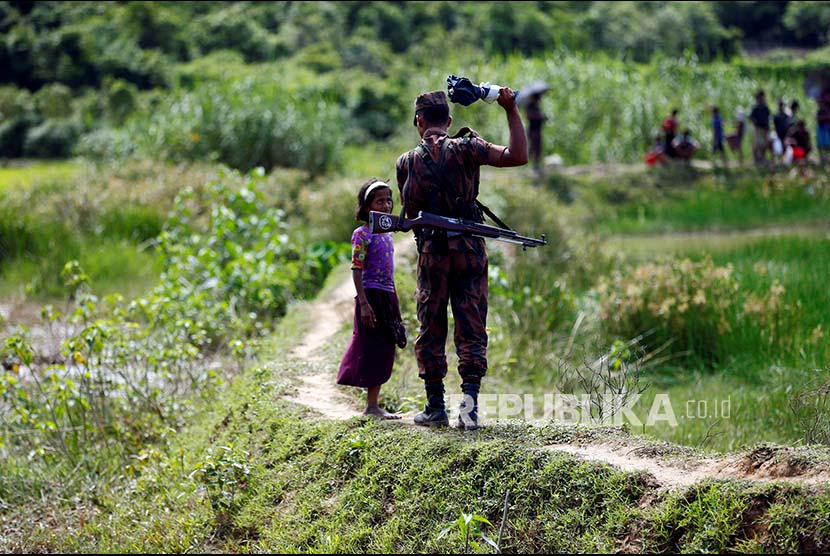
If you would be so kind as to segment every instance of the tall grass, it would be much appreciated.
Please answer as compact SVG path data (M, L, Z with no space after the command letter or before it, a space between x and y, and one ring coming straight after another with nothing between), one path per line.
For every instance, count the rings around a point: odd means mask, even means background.
M552 88L543 98L542 108L549 118L543 131L544 153L559 153L567 164L583 164L597 162L640 162L662 121L674 107L679 108L679 129L689 128L703 146L697 157L706 157L711 151L712 132L710 106L720 106L727 134L734 128L736 111L740 106L748 114L753 104L756 89L765 88L770 103L780 97L798 100L802 108L801 116L810 123L814 104L803 92L801 73L734 65L726 62L701 64L695 58L657 59L645 65L598 54L584 54L553 51L544 56L532 59L517 57L481 59L451 54L424 68L424 74L412 79L412 87L424 90L446 89L447 73L469 76L474 82L488 81L518 89L537 80L545 80ZM507 142L507 129L500 107L477 102L468 107L453 105L451 109L458 127L470 125L492 140Z
M192 91L180 90L164 100L148 114L141 114L130 123L138 142L149 155L175 160L214 160L243 171L259 166L269 169L278 166L301 168L316 175L338 167L345 131L340 107L329 96L313 89L297 91L284 87L277 81L250 79L240 81L200 84Z

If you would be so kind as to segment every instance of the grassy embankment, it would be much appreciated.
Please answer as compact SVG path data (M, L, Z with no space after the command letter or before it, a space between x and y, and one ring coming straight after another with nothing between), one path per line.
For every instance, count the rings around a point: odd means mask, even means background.
M826 519L830 502L827 490L793 484L710 481L672 493L661 492L646 475L619 472L607 466L584 463L568 455L541 449L552 443L620 438L621 430L505 422L475 434L416 430L394 423L379 423L361 419L328 423L280 398L292 392L298 374L316 371L303 362L286 360L285 354L314 317L298 304L283 322L260 363L253 365L217 403L210 404L166 447L146 450L125 468L115 484L99 490L93 501L79 492L80 505L69 498L48 508L29 504L5 515L8 532L13 519L40 524L22 535L7 535L6 546L14 550L133 552L214 551L231 552L454 552L466 550L465 537L456 529L441 537L441 531L464 514L484 517L493 525L482 525L481 532L499 542L503 552L679 551L806 552L826 550L830 537L830 524ZM653 451L682 459L703 456L693 450L654 444ZM474 531L469 538L475 551L491 551ZM813 451L810 464L829 463L827 452ZM325 368L330 369L338 349L329 346ZM61 517L45 522L47 510Z

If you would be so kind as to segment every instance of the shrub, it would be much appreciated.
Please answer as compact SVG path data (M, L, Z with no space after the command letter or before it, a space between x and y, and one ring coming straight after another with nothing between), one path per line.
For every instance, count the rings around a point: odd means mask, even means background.
M277 166L300 168L316 175L330 170L338 164L343 141L344 127L340 108L323 94L311 91L287 91L274 82L256 83L249 79L242 82L200 85L192 92L182 92L167 100L147 118L140 116L133 121L135 134L144 138L144 147L152 155L160 155L176 160L217 160L243 172L261 166L267 170Z
M65 119L72 116L72 110L71 101L73 97L73 93L67 86L60 83L53 83L43 87L33 95L33 100L39 114L45 119Z
M28 130L24 141L23 152L25 156L48 158L56 158L69 156L81 132L81 127L77 122L70 120L48 120Z
M128 131L108 128L102 128L83 135L80 137L73 150L74 154L100 160L119 160L125 158L135 150L135 146Z
M774 281L764 293L750 293L743 291L731 265L717 267L708 257L698 263L688 260L649 263L625 272L615 271L610 278L602 277L595 289L600 308L600 318L606 333L624 338L647 335L645 341L653 349L670 342L671 352L688 356L706 365L724 361L731 352L750 352L758 354L780 355L793 347L798 318L797 308L784 303L785 287ZM793 334L786 343L782 338L782 331L791 325Z

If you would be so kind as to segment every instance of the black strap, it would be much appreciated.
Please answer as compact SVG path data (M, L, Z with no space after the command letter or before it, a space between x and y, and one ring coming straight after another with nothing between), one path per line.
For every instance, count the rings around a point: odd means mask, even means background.
M430 172L441 185L446 188L451 189L451 187L446 181L443 174L439 170L436 164L432 159L428 150L422 142L417 149L422 159ZM483 214L487 216L491 219L500 227L507 230L513 230L500 219L492 210L477 199L474 200L476 204ZM445 159L448 142L445 140L442 146L439 163L442 164ZM469 128L464 127L455 137L470 133Z
M401 209L399 218L402 222L406 217L405 213L407 196L408 196L410 182L412 174L412 165L413 153L414 152L410 151L408 156L407 165L408 163L407 173L407 177L401 192Z
M507 225L497 216L493 213L491 209L476 199L476 202L481 211L494 221L498 226L504 229L513 231L508 225Z

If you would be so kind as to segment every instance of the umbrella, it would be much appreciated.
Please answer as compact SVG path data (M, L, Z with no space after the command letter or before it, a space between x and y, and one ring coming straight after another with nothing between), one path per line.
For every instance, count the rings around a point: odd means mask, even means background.
M522 87L518 93L517 91L517 104L522 106L527 104L534 95L546 93L552 87L547 83L543 81L537 81L525 87Z

